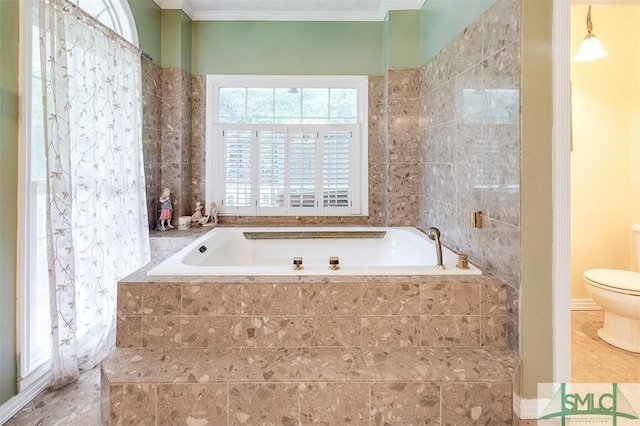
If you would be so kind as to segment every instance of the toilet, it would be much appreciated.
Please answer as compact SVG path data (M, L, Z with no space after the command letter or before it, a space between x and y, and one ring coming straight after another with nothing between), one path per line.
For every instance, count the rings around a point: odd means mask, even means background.
M632 271L608 269L592 269L584 272L584 278L587 289L595 302L605 310L604 324L602 328L597 331L598 336L607 343L622 349L633 352L640 353L640 272ZM636 253L640 266L640 224L632 226Z

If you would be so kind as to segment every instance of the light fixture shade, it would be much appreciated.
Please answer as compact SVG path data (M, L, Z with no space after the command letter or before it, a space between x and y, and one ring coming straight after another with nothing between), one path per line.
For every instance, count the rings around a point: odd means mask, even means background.
M586 22L587 26L587 34L580 45L578 53L574 56L573 60L577 62L593 61L604 57L608 55L608 52L604 50L600 41L593 32L593 24L591 18L591 4L588 9Z
M593 61L604 57L608 55L608 52L603 48L601 43L599 39L592 33L588 33L582 42L576 55L574 56L573 60L577 62Z

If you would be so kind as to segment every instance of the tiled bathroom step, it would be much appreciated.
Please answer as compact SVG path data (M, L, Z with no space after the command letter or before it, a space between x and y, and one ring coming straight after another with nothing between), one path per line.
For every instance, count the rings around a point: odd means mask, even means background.
M518 359L509 351L501 349L463 348L290 348L146 349L114 349L102 366L103 424L143 424L147 425L180 424L224 425L229 424L301 424L323 422L327 424L410 424L428 420L427 424L512 424L512 382Z

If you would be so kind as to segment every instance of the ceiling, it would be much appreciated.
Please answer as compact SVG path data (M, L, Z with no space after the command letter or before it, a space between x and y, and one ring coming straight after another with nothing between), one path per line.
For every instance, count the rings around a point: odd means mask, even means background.
M163 9L181 9L194 20L260 20L297 21L379 21L383 20L389 10L406 10L419 9L427 0L153 0Z

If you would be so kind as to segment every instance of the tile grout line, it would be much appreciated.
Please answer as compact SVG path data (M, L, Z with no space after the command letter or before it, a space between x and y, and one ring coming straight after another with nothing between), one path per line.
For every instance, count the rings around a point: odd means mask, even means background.
M298 383L298 396L297 417L298 425L301 425L301 413L302 395L301 397L302 389L302 383L300 380Z
M372 420L371 414L372 406L372 398L373 386L375 382L370 382L368 385L368 389L369 393L368 397L369 401L367 414L369 426L371 426Z

